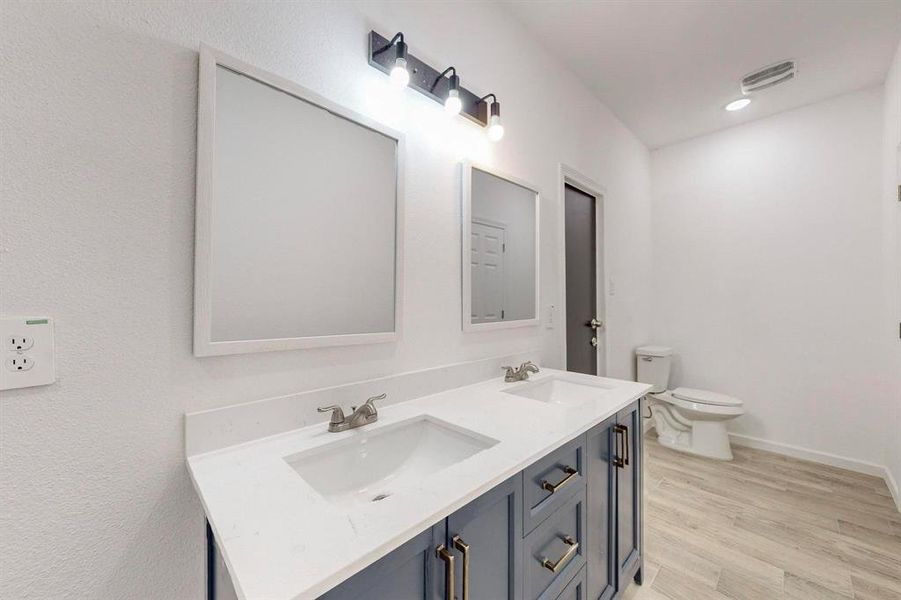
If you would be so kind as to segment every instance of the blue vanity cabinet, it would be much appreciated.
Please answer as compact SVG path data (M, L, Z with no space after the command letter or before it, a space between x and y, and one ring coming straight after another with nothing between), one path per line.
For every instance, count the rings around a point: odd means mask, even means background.
M446 522L442 521L431 528L421 533L389 554L320 597L321 600L441 600L443 596L443 567L434 550L446 539Z
M519 574L522 543L522 475L518 474L479 497L437 524L322 596L319 600L443 600L452 596L459 599L519 600L521 596L521 578ZM453 595L448 592L448 577L454 577Z
M587 579L587 567L583 567L579 574L574 577L557 598L556 600L589 600L591 597L588 592Z
M455 594L457 598L504 600L518 600L522 598L520 570L522 551L522 474L520 473L458 510L447 518L447 546L455 558ZM442 580L438 586L444 589ZM440 597L448 596L444 591Z
M614 464L614 449L616 417L615 415L588 432L586 441L587 469L587 518L588 526L586 534L588 568L587 573L587 596L593 600L608 600L615 595L617 588L616 512L616 491L617 469Z
M640 400L618 412L614 429L614 452L616 504L617 574L617 593L625 590L633 579L640 584L642 577L643 556L642 551L642 427Z
M640 402L635 402L592 429L544 456L519 473L474 500L321 596L323 600L618 600L632 581L642 582L642 436ZM236 597L210 534L209 600L226 600Z

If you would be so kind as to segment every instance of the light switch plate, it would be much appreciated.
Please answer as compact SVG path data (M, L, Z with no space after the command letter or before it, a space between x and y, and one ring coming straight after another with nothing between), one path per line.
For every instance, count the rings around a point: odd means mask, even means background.
M53 321L48 317L10 317L2 316L0 320L0 372L0 390L7 390L51 384L55 382L55 365L53 331Z

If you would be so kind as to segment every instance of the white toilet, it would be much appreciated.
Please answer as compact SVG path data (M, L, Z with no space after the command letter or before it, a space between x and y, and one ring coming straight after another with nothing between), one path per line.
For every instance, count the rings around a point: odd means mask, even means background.
M636 349L637 361L637 381L654 385L648 397L652 400L651 409L660 444L676 450L722 460L732 460L732 454L725 422L744 414L743 401L726 395L703 390L680 387L671 391L667 390L671 368L672 348L661 346L644 346Z

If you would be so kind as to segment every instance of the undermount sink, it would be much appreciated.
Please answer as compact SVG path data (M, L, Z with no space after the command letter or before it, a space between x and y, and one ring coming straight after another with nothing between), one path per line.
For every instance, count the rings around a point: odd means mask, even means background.
M578 376L555 376L541 380L524 384L505 390L505 393L511 394L547 403L570 407L580 406L603 397L607 391L614 389L614 386L607 385L600 381L588 381Z
M423 416L370 430L356 430L348 438L284 458L288 463L310 486L331 503L347 508L378 502L411 487L419 482L496 444L496 440L428 416Z

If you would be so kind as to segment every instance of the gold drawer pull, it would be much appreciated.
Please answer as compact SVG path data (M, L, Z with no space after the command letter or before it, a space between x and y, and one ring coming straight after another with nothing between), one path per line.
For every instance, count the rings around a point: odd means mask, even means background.
M552 562L546 558L542 558L541 565L555 574L566 565L578 551L579 547L579 543L574 540L571 536L561 536L561 538L569 547L565 553L556 562Z
M453 546L462 553L463 562L462 583L462 600L469 600L469 585L470 575L469 570L470 556L470 547L459 535L455 535L452 539Z
M574 479L578 473L578 471L571 467L567 466L562 469L567 475L566 477L556 484L552 484L546 480L543 480L541 484L541 488L548 491L552 494L554 493Z
M448 550L443 543L436 548L436 556L445 562L446 600L456 600L455 589L455 558Z

